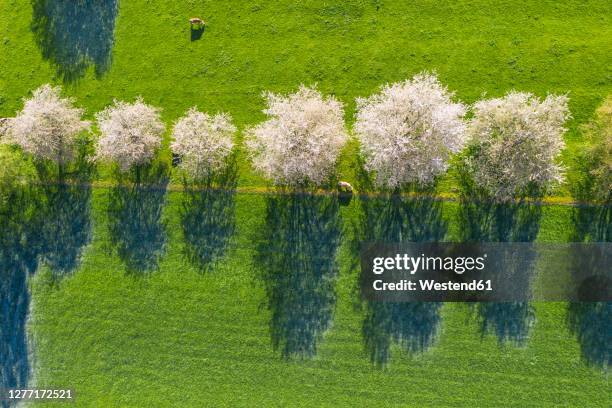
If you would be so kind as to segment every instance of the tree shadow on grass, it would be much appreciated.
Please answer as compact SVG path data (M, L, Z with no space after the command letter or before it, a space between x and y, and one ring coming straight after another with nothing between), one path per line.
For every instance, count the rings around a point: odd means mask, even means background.
M537 200L533 201L522 199L515 202L505 203L497 203L490 200L483 194L467 189L462 194L458 215L459 237L459 242L533 242L537 237L540 228L541 206ZM480 326L481 335L495 334L500 345L510 342L516 345L524 345L528 338L530 330L535 321L535 314L529 302L481 302L474 307ZM517 278L513 283L514 288L519 288L527 294L530 289L530 274L522 272L514 274ZM535 252L529 251L521 254L528 264L534 264L536 257Z
M213 179L197 184L185 184L184 202L181 208L180 215L184 238L186 243L184 253L188 260L201 271L206 271L215 265L216 261L222 258L225 253L228 243L235 231L235 190L237 182L237 168L233 162L223 173Z
M26 328L29 309L30 296L28 290L28 276L37 269L38 246L33 237L33 224L31 218L31 202L32 198L28 192L22 189L13 191L3 191L0 200L0 389L13 388L27 388L30 371L27 334ZM12 405L9 401L1 400L0 406L6 408Z
M567 309L567 323L570 330L577 338L580 345L581 355L586 364L601 368L607 372L610 365L610 358L612 354L612 302L569 302ZM572 241L579 242L610 242L612 237L612 205L609 201L598 205L581 205L574 208L573 213L574 229ZM571 257L576 264L575 270L579 270L584 267L584 262L590 262L582 257ZM600 290L603 288L594 288Z
M336 301L335 285L338 271L336 260L336 254L341 232L338 197L334 195L325 195L305 193L282 193L267 197L266 217L257 250L256 260L267 295L267 307L271 314L270 327L273 349L280 352L284 358L298 357L303 358L313 357L316 353L318 344L331 323Z
M393 243L408 242L434 242L443 240L448 227L442 217L442 203L434 198L432 190L420 191L418 196L408 197L395 193L374 196L360 195L360 201L362 210L360 222L356 227L355 234L360 243L375 242ZM440 314L441 302L375 302L365 301L365 315L362 326L364 345L372 363L381 367L385 366L391 357L390 349L393 343L397 344L404 350L411 354L425 352L436 340L441 320Z
M26 328L30 298L27 285L28 271L14 257L20 249L7 247L4 241L0 250L0 379L0 389L9 388L23 388L27 387L30 370L28 355L28 345ZM0 400L1 407L10 406L8 401Z
M570 329L577 338L580 344L581 356L586 363L593 366L601 368L606 372L610 365L610 358L612 354L612 302L572 302L568 304L567 317L567 322Z
M118 0L32 0L33 14L31 28L37 44L41 51L44 58L50 61L56 68L58 75L65 82L72 82L82 77L89 66L93 64L97 77L103 74L110 68L114 37L115 21L118 10Z
M91 217L91 186L87 184L70 185L66 184L44 186L44 202L38 213L40 220L41 259L49 268L55 278L61 277L74 271L79 265L83 248L91 241L92 230Z
M167 188L169 180L167 167L162 164L143 168L139 183L121 182L110 190L108 213L108 224L111 244L115 249L119 257L126 266L127 271L131 273L149 272L157 269L159 262L165 251L167 238L166 233L166 224L162 217Z
M90 217L90 206L91 190L88 182L92 167L87 161L80 160L58 179L58 168L48 163L36 162L38 181L23 184L19 182L3 183L0 189L0 388L27 388L30 371L29 353L26 327L28 318L30 297L27 278L36 271L40 261L47 265L55 278L74 270L78 265L83 246L89 242L91 230ZM6 401L0 401L0 406L7 407L13 405Z
M76 270L79 266L83 249L91 240L92 234L91 205L92 191L90 182L95 167L87 159L84 152L80 152L79 157L71 167L70 171L65 173L58 179L57 166L46 163L36 163L40 184L35 199L35 213L33 221L36 225L37 239L40 246L40 259L51 271L55 280Z

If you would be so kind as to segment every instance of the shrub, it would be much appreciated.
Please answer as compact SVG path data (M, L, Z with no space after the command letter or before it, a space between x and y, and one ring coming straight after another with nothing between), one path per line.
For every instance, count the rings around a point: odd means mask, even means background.
M214 116L200 112L194 107L188 111L186 115L177 121L173 130L173 140L171 147L173 152L181 157L180 167L184 169L194 179L206 178L224 169L233 147L232 138L237 128L232 124L231 117L225 114L218 114Z
M569 117L568 100L566 96L549 95L543 101L531 94L512 91L504 97L479 101L474 106L474 116L469 126L470 142L469 154L466 159L467 170L477 185L496 201L507 201L514 197L543 191L556 181L562 181L562 168L555 162L564 146L563 135L565 131L564 124Z
M294 186L323 185L332 176L339 153L347 138L343 120L343 105L333 97L324 97L314 88L301 86L297 92L286 96L266 92L267 108L263 111L268 117L267 121L247 130L247 146L251 151L254 167L277 184Z
M90 123L81 119L84 110L73 106L73 100L69 98L60 98L61 88L44 85L34 91L32 97L24 100L24 106L22 111L18 113L16 117L8 121L3 125L8 143L13 143L20 146L25 152L30 153L36 160L49 160L63 167L74 159L76 149L82 132L89 129Z
M125 172L134 166L142 166L150 163L161 144L163 134L165 127L160 118L158 109L145 104L140 97L133 104L115 100L113 105L98 113L96 117L101 135L97 145L97 158L116 162L121 172Z
M365 161L365 169L375 173L375 183L380 187L394 189L410 183L417 183L423 185L431 184L436 177L447 170L450 155L462 149L465 142L465 125L462 119L466 111L464 104L452 102L453 94L442 85L434 75L423 73L416 76L411 80L384 86L380 92L368 98L357 98L357 109L355 129Z

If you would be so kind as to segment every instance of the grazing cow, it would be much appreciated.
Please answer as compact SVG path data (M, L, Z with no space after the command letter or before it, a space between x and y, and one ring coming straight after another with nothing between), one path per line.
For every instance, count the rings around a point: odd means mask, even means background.
M351 193L353 192L353 188L351 184L347 182L343 181L339 181L337 186L339 191L345 193Z
M338 193L338 197L340 205L344 206L348 206L352 200L353 194L353 187L349 183L344 181L340 181L337 185Z
M191 26L196 26L201 27L205 25L205 23L201 18L193 17L194 18L190 18L189 21Z

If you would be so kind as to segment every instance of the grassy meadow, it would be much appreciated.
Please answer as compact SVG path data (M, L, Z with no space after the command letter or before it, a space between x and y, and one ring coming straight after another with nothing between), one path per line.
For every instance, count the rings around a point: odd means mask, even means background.
M235 230L229 228L221 257L203 273L187 258L181 216L184 194L170 192L163 208L164 227L159 227L157 266L148 275L129 271L108 229L109 188L92 189L92 238L76 268L58 280L44 264L30 280L31 301L28 333L33 351L31 381L36 385L74 388L77 406L105 407L224 406L267 406L608 407L612 390L607 373L584 362L577 337L568 330L566 303L534 303L535 319L525 344L501 343L493 333L483 331L473 309L464 304L443 304L436 339L420 353L408 353L393 342L384 368L372 363L364 345L365 305L359 300L353 242L362 212L357 199L339 210L338 276L333 282L329 315L311 356L285 358L273 347L271 322L277 309L272 306L256 260L266 226L266 195L243 192L268 186L241 155L235 207ZM66 14L79 24L49 17L53 11L44 0L0 0L0 117L11 116L21 108L21 98L44 83L63 84L65 94L74 96L89 118L116 99L131 100L141 94L146 102L161 107L163 120L169 125L194 104L202 110L230 112L240 130L263 119L263 91L289 92L301 83L312 84L346 102L346 120L352 124L355 97L368 96L384 83L405 79L423 70L436 71L442 81L466 103L516 89L544 96L548 93L569 93L572 114L563 161L570 167L576 152L583 146L582 126L612 89L612 4L608 1L416 1L366 0L326 1L224 1L98 0L97 6ZM573 237L572 206L543 206L537 240L563 243ZM340 178L355 181L356 146L350 143L339 164ZM455 239L462 233L455 220L458 203L444 202L442 214L449 224L446 238ZM200 38L192 36L187 18L199 15L208 23ZM81 64L63 43L87 53L97 64ZM449 192L455 185L450 175L439 186ZM51 35L62 23L70 29L65 36ZM110 181L108 170L101 167L97 179ZM554 194L567 197L569 187L563 186Z
M99 1L79 12L77 7L44 12L46 1L2 0L0 7L0 116L11 116L21 107L21 98L42 84L67 82L66 94L75 96L90 116L111 103L114 98L131 100L140 94L147 102L162 108L164 120L169 124L194 105L206 111L227 111L241 128L263 119L263 91L290 92L300 84L317 84L322 92L333 94L346 104L346 120L352 123L355 98L370 95L385 83L406 79L423 70L433 71L462 100L470 104L485 95L497 98L512 89L532 92L543 97L549 93L569 93L573 119L569 124L565 162L570 166L572 156L581 143L580 124L588 120L612 87L610 47L612 7L608 1L473 1L469 2L349 0L345 1L264 2L250 1L124 1L117 4L117 0ZM208 23L203 35L193 42L187 18L198 15ZM255 186L264 182L243 165L240 180L242 186ZM340 175L350 180L354 149L349 148L340 166ZM81 50L100 64L85 69L71 47ZM453 183L445 182L441 188L449 188ZM557 193L567 195L566 188Z
M36 379L39 384L68 384L77 391L77 406L403 406L462 407L485 406L575 406L606 407L609 402L609 377L598 368L588 366L580 357L580 347L566 326L567 306L562 303L534 303L535 321L526 344L519 346L510 341L500 344L494 333L482 333L478 319L466 304L448 303L442 307L438 335L433 345L422 353L407 353L394 343L388 363L382 368L372 364L364 347L364 307L356 290L357 275L351 266L356 254L350 250L351 226L360 212L356 202L342 208L343 238L337 254L341 270L334 286L335 308L330 327L317 342L317 353L311 358L292 357L287 360L272 347L270 331L272 314L280 310L267 308L268 299L254 261L261 236L257 232L265 228L266 198L258 194L236 195L236 230L228 244L226 254L214 269L202 274L185 256L185 242L178 214L183 198L181 193L172 193L164 210L169 244L156 272L146 275L130 273L109 244L106 208L107 189L94 193L94 232L92 244L85 251L82 265L73 275L53 283L50 272L41 270L32 283L34 310L31 327L36 339ZM538 240L554 242L567 239L572 230L570 207L545 206ZM446 203L443 216L449 223L449 238L458 232L453 222L457 205ZM288 303L305 314L309 309Z

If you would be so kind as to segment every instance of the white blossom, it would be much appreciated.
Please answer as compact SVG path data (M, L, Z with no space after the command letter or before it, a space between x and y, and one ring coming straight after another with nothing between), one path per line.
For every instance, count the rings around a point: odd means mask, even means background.
M375 174L375 182L379 187L395 189L410 183L417 183L423 185L431 184L436 177L447 170L450 155L461 150L466 142L465 124L462 119L467 109L462 103L456 103L452 101L453 94L442 85L435 76L427 73L420 73L411 80L384 86L380 92L367 98L358 98L355 129L365 161L365 169Z
M160 118L159 109L144 103L139 97L134 103L129 103L115 100L113 105L98 113L96 117L101 135L97 145L97 157L100 159L114 161L118 164L121 171L125 172L135 165L141 165L149 163L153 158L162 141L162 137L165 127Z
M479 101L474 106L474 116L469 126L471 153L467 160L468 167L477 185L484 188L495 200L506 201L526 192L528 187L546 188L553 182L562 180L562 167L555 162L564 146L563 135L565 131L564 124L569 117L568 100L566 96L549 95L543 101L531 94L512 91L504 97Z
M181 157L181 167L190 175L195 178L205 177L221 170L227 165L226 161L232 150L233 146L232 138L237 129L232 123L230 115L224 114L218 114L213 116L200 112L194 107L188 111L186 115L178 120L174 126L171 147L173 152Z
M284 184L296 186L309 184L321 185L327 181L333 173L340 151L347 139L343 118L343 108L341 103L332 97L324 97L314 88L301 86L297 92L286 96L269 93L265 94L268 107L263 111L268 117L267 121L247 130L247 146L251 151L254 167L277 184Z
M83 110L73 106L73 100L69 98L61 98L61 88L48 85L42 86L34 91L32 97L24 100L24 107L14 118L4 121L2 133L5 133L6 143L13 143L20 146L24 151L31 154L35 158L41 160L50 160L61 165L67 164L74 158L75 148L79 135L90 127L90 122L82 120Z

